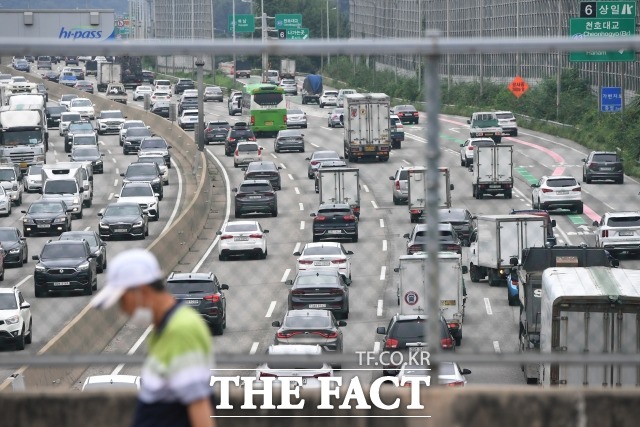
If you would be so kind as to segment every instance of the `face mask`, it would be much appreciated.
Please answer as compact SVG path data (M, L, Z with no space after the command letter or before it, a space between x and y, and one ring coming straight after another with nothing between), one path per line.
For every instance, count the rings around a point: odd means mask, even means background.
M147 327L151 325L153 321L153 312L151 308L146 306L142 305L141 301L139 301L135 310L130 319L131 322L135 325L143 327Z

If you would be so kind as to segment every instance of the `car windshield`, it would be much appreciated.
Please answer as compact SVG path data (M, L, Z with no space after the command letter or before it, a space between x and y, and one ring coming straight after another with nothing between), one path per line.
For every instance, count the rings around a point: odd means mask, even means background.
M146 140L142 141L141 145L141 149L150 148L158 148L165 149L167 148L167 144L164 140L160 139L153 139L149 140Z
M104 216L106 217L111 216L115 217L122 216L127 216L140 215L140 211L139 207L135 206L110 206L105 209Z
M286 316L283 326L287 328L296 329L326 329L332 327L330 319L328 316L323 316L311 315L303 316L298 315L294 316Z
M127 130L127 137L134 136L134 137L143 136L151 136L151 132L145 127L134 127Z
M91 246L97 246L98 244L95 234L91 233L83 234L69 234L63 233L58 240L73 241L78 241L85 240Z
M142 186L138 185L134 186L127 185L122 188L120 196L123 197L150 197L154 196L153 189L149 186Z
M573 178L562 178L560 179L550 179L546 181L546 185L549 187L572 187L577 185L577 181Z
M335 152L318 152L314 153L312 158L313 160L324 159L339 159L339 155Z
M80 131L93 131L93 126L89 123L71 123L69 127L69 131L73 133L73 132Z
M610 227L640 227L640 216L615 216L613 217L609 217L606 225Z
M27 173L29 175L34 175L41 176L42 166L30 166Z
M258 231L258 228L256 224L251 223L248 223L244 224L227 224L226 228L225 229L226 232L249 232Z
M303 256L316 255L341 255L342 253L341 248L334 246L313 246L311 247L307 247L303 252Z
M264 106L276 106L282 102L284 95L280 93L257 93L253 95L253 100L257 105Z
M152 92L152 88L148 86L140 86L137 88L137 92Z
M119 118L119 119L123 118L123 116L121 112L117 111L106 111L101 113L101 117L104 118Z
M86 257L86 253L84 245L80 244L76 244L52 245L44 245L40 258L43 259L53 259L76 258L82 258Z
M389 333L389 335L398 338L404 339L411 338L415 338L420 339L424 336L425 320L419 319L420 320L404 321L400 321L395 323L392 329Z
M619 162L617 154L594 154L592 161L595 162Z
M0 310L10 310L17 309L18 307L16 298L14 294L12 294L4 293L0 294Z
M272 186L266 183L262 184L263 183L252 183L250 184L242 184L239 189L239 192L245 193L258 192L268 192L272 191Z
M18 240L18 236L16 231L11 229L4 229L0 230L0 241L16 241Z
M175 294L209 293L214 293L214 286L213 282L209 281L175 280L171 280L166 282L166 287L169 292Z
M98 149L96 148L78 148L73 150L72 156L75 157L100 157L100 153Z
M513 119L514 117L512 113L496 113L496 117L499 119Z
M287 110L287 114L294 115L301 115L305 113L302 110L298 109L289 109L291 110Z
M73 145L94 145L97 143L95 137L91 136L77 136L73 138Z
M77 183L73 180L47 180L45 184L45 190L42 192L45 194L74 194L78 192Z
M157 175L157 171L155 166L151 164L144 163L142 164L133 164L128 167L126 172L126 176L144 176Z
M16 174L14 170L10 169L0 169L0 181L15 181L16 179Z
M90 107L93 105L92 104L91 100L87 99L74 99L71 104L73 108L74 107Z
M47 112L49 112L51 114L59 114L63 112L67 111L66 107L62 106L49 106L51 107L47 107Z
M295 286L303 287L322 286L329 285L338 286L336 275L325 275L319 274L317 275L310 275L298 276L295 282Z
M63 208L61 204L57 203L33 203L28 210L28 213L32 214L41 213L64 213Z

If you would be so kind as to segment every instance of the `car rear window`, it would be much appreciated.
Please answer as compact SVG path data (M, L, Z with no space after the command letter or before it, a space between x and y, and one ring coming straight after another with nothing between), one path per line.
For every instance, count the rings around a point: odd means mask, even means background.
M271 186L268 184L242 184L240 187L239 191L244 193L255 192L268 192L273 191Z
M252 131L248 130L234 130L231 132L231 136L235 138L246 138L253 137L253 135Z
M594 154L592 162L618 162L618 156L615 154Z
M420 338L424 336L425 324L425 320L420 319L420 320L403 321L399 321L394 324L391 331L390 330L389 335L398 338Z
M337 280L336 276L332 275L312 275L310 276L306 275L304 276L299 276L295 282L296 286L306 287L321 286L325 286L329 285L333 286L337 286Z
M151 136L151 132L145 127L132 127L127 129L127 135L128 137L133 136Z
M344 215L349 215L351 214L350 210L339 208L330 208L328 209L322 209L318 211L318 214L321 215L337 216Z
M308 247L303 251L303 255L307 256L310 255L339 255L343 252L339 247L331 246L316 246L312 247Z
M549 179L546 181L546 185L550 187L572 187L577 185L577 181L573 178L562 178L560 179Z
M479 147L486 146L491 146L495 145L495 142L491 140L481 140L477 141L471 141L471 144L469 145L476 146L481 146Z
M626 216L622 217L610 217L607 222L607 226L612 227L636 227L640 226L640 216Z
M310 315L308 316L286 316L283 326L288 328L299 329L324 329L332 327L329 316L320 316Z
M258 145L256 144L239 144L237 148L239 152L245 152L258 151Z
M442 230L440 231L439 232L439 237L440 241L449 241L453 240L453 234L451 231L447 230ZM414 241L425 242L426 242L426 235L427 231L426 230L424 231L420 231L416 232Z
M225 227L225 231L230 232L246 232L257 231L257 226L254 224L251 223L247 224L228 224L226 228Z
M176 280L171 280L166 282L166 286L168 291L173 294L207 293L213 293L215 289L213 282L209 281Z
M515 116L511 113L496 113L496 117L499 119L513 119L514 117Z
M334 159L338 160L339 159L339 155L335 152L315 152L312 158L313 160L326 159Z

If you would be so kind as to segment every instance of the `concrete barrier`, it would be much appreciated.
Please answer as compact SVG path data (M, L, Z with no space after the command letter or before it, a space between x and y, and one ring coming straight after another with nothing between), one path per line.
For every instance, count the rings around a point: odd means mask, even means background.
M183 172L184 192L187 196L184 208L169 228L149 245L148 249L156 255L165 274L169 274L189 252L190 248L194 245L208 218L210 207L210 179L204 153L198 152L194 141L187 133L164 118L128 105L119 104L102 97L90 94L40 79L31 74L18 72L8 67L0 66L0 72L23 75L31 81L44 82L48 89L50 98L58 98L65 93L76 93L93 101L97 111L108 109L119 109L130 119L142 120L153 129L156 134L165 138L172 147L172 156L180 165ZM90 309L86 307L74 318L52 339L40 350L38 354L67 354L71 355L100 353L117 333L127 320L116 308L103 312ZM26 389L47 386L69 386L75 382L87 367L83 366L63 367L22 367L18 371L24 378ZM0 390L7 389L11 383L10 379L0 385Z

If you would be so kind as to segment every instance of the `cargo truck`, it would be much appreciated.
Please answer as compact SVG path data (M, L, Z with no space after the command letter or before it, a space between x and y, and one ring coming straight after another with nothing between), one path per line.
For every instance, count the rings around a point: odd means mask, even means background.
M410 222L413 223L417 222L421 219L426 208L426 167L413 167L408 170L407 184L408 200L408 208L410 216ZM443 208L451 208L451 191L454 190L454 185L450 181L450 170L446 167L440 167L438 170L440 177L439 182L438 203L438 207Z
M121 83L121 65L110 62L98 62L96 81L97 79L97 90L100 92L106 92L107 88L111 84L117 84Z
M320 96L323 92L323 85L322 76L313 74L308 74L305 78L303 82L302 90L301 94L302 100L301 99L302 104L307 104L311 102L318 103Z
M280 79L294 79L296 74L296 61L292 59L281 59L280 75Z
M514 181L513 176L513 146L507 145L494 145L490 146L475 146L474 165L472 169L473 176L472 185L472 190L474 198L481 199L488 194L494 196L499 194L503 195L505 199L512 199L512 194Z
M251 61L245 60L236 60L234 70L236 79L237 78L243 77L248 79L251 75Z
M475 112L467 122L470 126L470 138L483 137L488 137L494 140L495 144L499 144L503 135L503 130L499 125L498 119L495 113L491 112Z
M514 268L510 274L507 285L507 294L509 305L520 305L519 336L519 351L523 353L540 351L540 326L542 283L542 276L544 271L549 268L560 267L612 267L617 266L618 262L610 257L604 249L582 246L560 246L552 248L533 247L525 249L522 254L522 265L518 268ZM538 384L538 364L526 364L521 367L528 384Z
M143 84L143 74L141 58L139 57L123 56L125 57L118 57L116 62L120 64L120 74L119 79L116 83L122 83L125 87L125 89L134 90L139 86Z
M545 247L547 235L544 217L533 215L480 215L475 218L477 225L470 238L469 257L470 264L469 269L471 281L478 282L487 276L490 286L497 286L504 283L512 267L521 265L522 252L526 248Z
M360 217L360 196L359 169L355 168L320 168L318 171L320 204L331 203L342 203L349 204L353 210L356 217Z
M369 93L367 94L352 94L346 96L343 118L344 132L344 156L348 161L355 162L361 159L377 159L381 161L388 161L391 147L391 136L390 115L389 111L390 99L388 95L381 93Z
M540 344L541 353L562 355L566 354L602 354L613 360L617 354L634 354L640 358L640 333L639 329L640 307L640 270L599 267L558 267L545 270L542 277ZM541 363L538 368L539 381L544 386L611 388L637 388L640 384L640 365L616 365L613 361L600 365L573 363Z
M438 252L439 272L439 286L440 310L456 343L460 347L462 338L462 326L466 301L466 290L463 275L467 273L467 267L461 265L461 256L454 252ZM399 307L399 314L406 315L417 315L426 314L427 301L428 297L428 284L426 280L427 262L427 256L424 252L411 255L404 255L399 257L399 267L393 269L399 275L397 294L397 300Z

